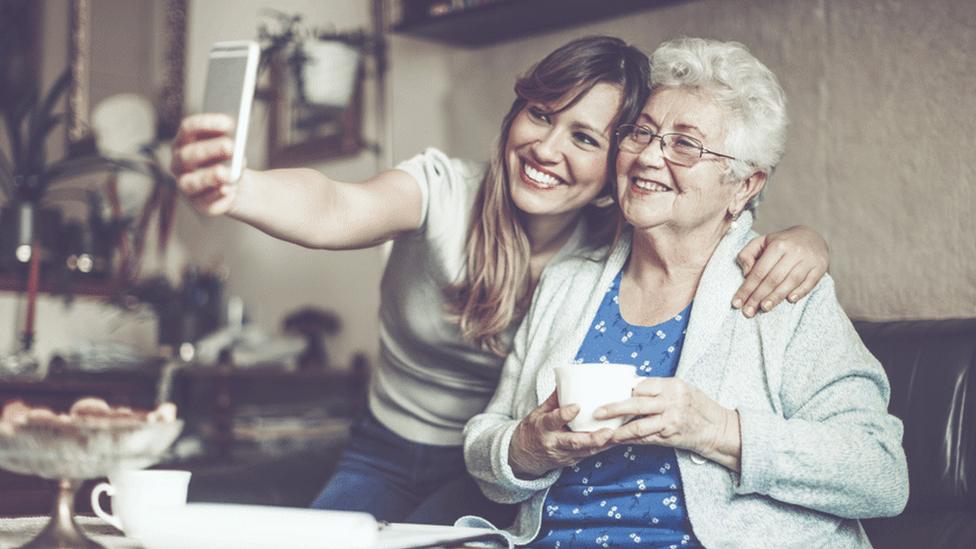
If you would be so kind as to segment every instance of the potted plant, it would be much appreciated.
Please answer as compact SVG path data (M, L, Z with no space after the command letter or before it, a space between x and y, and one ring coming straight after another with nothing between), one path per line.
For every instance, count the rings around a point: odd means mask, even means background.
M63 114L53 112L70 84L70 73L66 70L43 97L35 90L24 91L15 95L7 95L8 99L2 107L8 145L7 150L0 149L0 189L6 201L5 214L17 216L18 248L16 256L21 262L29 262L36 223L35 216L48 190L59 182L91 173L130 170L148 174L156 181L169 182L169 177L148 157L123 157L102 155L94 152L78 156L67 156L55 161L48 161L46 149L47 138L64 120Z
M70 85L70 74L66 69L44 95L35 86L18 88L0 83L0 107L6 132L6 147L0 147L0 191L3 207L0 211L0 269L10 265L12 255L15 263L26 264L28 297L22 349L30 350L33 333L33 315L40 267L41 243L47 244L53 255L54 243L63 241L58 212L42 209L42 202L52 187L71 179L94 173L109 173L130 170L148 175L154 183L153 197L142 212L142 219L136 226L137 233L143 233L152 205L159 205L165 187L172 196L173 179L161 168L150 150L144 150L142 155L109 155L92 152L76 155L66 155L52 162L47 156L46 144L49 137L65 120L64 114L54 111ZM90 215L89 230L114 242L125 228L124 223L101 224L96 216ZM169 223L170 216L161 214L161 223ZM45 243L42 238L45 234L52 235ZM98 201L89 198L90 205Z

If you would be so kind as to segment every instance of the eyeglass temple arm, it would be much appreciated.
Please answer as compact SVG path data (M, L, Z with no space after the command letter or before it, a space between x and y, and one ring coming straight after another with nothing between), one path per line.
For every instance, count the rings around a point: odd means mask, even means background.
M702 155L706 154L711 154L720 157L733 160L736 160L736 158L732 156L712 151L703 147L702 150Z

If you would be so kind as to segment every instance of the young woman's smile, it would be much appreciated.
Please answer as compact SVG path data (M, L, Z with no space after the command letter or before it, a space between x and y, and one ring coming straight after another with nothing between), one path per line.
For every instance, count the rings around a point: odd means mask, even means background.
M555 174L539 165L532 162L530 160L522 159L522 168L519 175L527 185L543 190L555 189L559 184L565 184L564 180Z
M564 110L559 110L563 105L546 105L528 103L513 121L506 146L507 167L509 174L509 189L514 203L521 212L530 216L542 216L577 215L580 209L604 190L607 176L607 156L610 150L612 125L622 100L622 92L618 86L600 82L578 99L576 103Z

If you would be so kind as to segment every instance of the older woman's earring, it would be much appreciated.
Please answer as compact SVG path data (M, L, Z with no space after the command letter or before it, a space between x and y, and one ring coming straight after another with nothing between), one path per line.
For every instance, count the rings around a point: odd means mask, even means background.
M730 212L731 218L731 222L728 231L729 232L735 231L738 227L738 219L741 212L736 212L734 213Z
M611 194L606 194L594 198L591 202L592 205L599 208L605 208L610 206L614 204L614 200Z

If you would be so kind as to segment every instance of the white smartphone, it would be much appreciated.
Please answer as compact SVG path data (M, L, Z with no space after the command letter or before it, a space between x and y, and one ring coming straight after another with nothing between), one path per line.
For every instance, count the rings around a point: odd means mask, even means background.
M230 169L231 181L236 182L240 177L244 168L244 157L250 112L255 90L257 71L260 58L260 49L257 43L252 41L228 41L214 43L210 51L203 106L203 111L209 113L223 113L232 117L236 122L233 134L234 147L231 160L227 163Z

